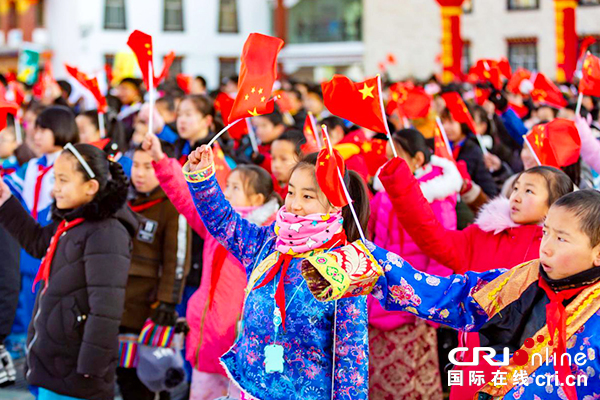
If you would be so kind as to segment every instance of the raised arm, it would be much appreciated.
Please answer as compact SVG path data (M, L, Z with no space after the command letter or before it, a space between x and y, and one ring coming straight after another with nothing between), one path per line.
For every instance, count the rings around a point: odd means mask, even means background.
M202 146L190 154L188 163L183 168L185 176L197 210L209 233L241 262L249 273L256 257L265 243L275 235L273 226L265 227L260 227L244 219L236 212L225 198L215 178L215 169L212 151L208 146Z

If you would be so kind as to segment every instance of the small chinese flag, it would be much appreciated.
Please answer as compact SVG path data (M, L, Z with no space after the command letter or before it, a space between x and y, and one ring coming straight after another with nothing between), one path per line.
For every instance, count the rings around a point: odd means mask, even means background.
M238 92L228 119L229 123L248 117L272 113L274 104L269 101L277 74L277 56L284 43L281 39L256 33L251 33L245 43L242 52L240 74L238 84Z
M501 75L510 80L512 76L512 69L508 60L505 56L498 61L498 67L500 71Z
M369 141L365 141L361 146L363 156L367 165L368 172L370 176L375 176L380 167L384 165L387 161L386 148L388 141L386 140L374 138Z
M234 99L225 93L221 91L217 96L214 103L215 110L220 112L224 123L227 125L232 122L229 118L232 109L234 104ZM235 140L240 140L244 135L248 134L248 128L247 124L243 123L239 123L230 127L228 131L231 137Z
M320 188L326 196L330 203L336 207L343 207L348 205L348 200L345 194L344 188L338 174L338 169L341 176L345 175L345 166L343 158L337 150L333 149L333 154L326 145L319 153L316 166L316 177Z
M302 150L303 154L309 154L314 152L318 152L320 148L317 139L317 133L316 128L314 122L312 118L312 114L309 112L306 117L303 129L303 132L306 140L306 144L302 145Z
M588 47L596 42L596 39L592 36L588 36L581 41L579 54L578 59L579 60L582 58L587 51Z
M469 74L476 76L479 82L489 82L499 91L502 87L501 72L498 64L495 60L485 59L481 59L470 69Z
M406 95L399 98L398 102L398 108L400 115L412 119L424 118L428 115L431 105L432 99L430 95L426 93L422 87L414 87L406 91Z
M18 104L14 102L10 102L5 100L0 100L0 131L7 127L7 115L9 114L16 115L19 108Z
M491 90L486 88L476 87L474 91L475 93L475 99L476 103L480 106L483 106L484 104L488 99L491 93Z
M573 164L577 162L580 156L581 142L579 134L574 122L564 119L558 118L549 123L536 125L526 137L527 140L536 154L541 164L558 168L564 167Z
M98 112L105 113L107 110L107 105L106 98L102 94L99 87L98 83L97 78L90 78L85 74L79 71L78 69L67 64L64 65L68 73L72 76L85 88L90 91L96 100L98 105Z
M390 96L388 102L386 106L385 111L387 115L392 115L394 111L398 109L398 101L405 101L408 95L408 91L414 87L411 82L398 82L393 84L389 88L390 92Z
M377 132L384 133L388 132L387 122L384 113L383 102L382 102L379 77L370 78L362 82L356 83L344 76L340 75L335 75L331 81L322 83L322 87L324 103L328 110L333 114L349 121L364 128Z
M562 108L566 106L567 102L557 86L542 73L538 73L534 82L534 88L530 95L533 101L547 105L556 108Z
M220 146L216 140L213 145L214 160L215 168L215 176L221 188L224 189L227 183L227 179L231 171L231 169L227 163L223 152Z
M440 128L436 125L434 132L434 154L439 157L447 159L455 163L455 160L451 153L450 149L447 148L446 143L442 135Z
M14 101L19 105L19 107L23 104L26 95L20 83L15 79L15 80L9 81L8 86L9 89L12 93L14 97Z
M153 77L153 87L156 88L164 78L168 75L168 71L176 55L172 52L167 55L164 60L163 70L160 75L156 78L156 70L153 61L153 56L152 37L149 35L138 30L135 30L129 37L127 44L132 50L136 56L140 69L142 73L144 82L147 88L149 88L149 65L152 65Z
M600 59L596 57L590 53L588 53L584 61L582 71L582 77L579 84L579 92L584 95L593 96L597 97L600 96Z
M193 78L189 75L183 74L182 73L177 75L176 79L178 87L182 90L183 90L186 95L190 93L190 86L192 79Z
M286 92L282 90L278 90L274 92L273 93L273 94L276 99L278 108L281 113L285 113L291 111L293 107L290 99Z
M463 100L457 92L450 92L442 94L442 98L445 100L446 105L455 121L466 124L472 132L472 133L476 134L476 130L474 121L466 105Z
M506 90L514 94L521 94L520 89L520 85L523 80L529 80L531 77L531 72L523 68L518 68L515 72L510 79L506 87Z

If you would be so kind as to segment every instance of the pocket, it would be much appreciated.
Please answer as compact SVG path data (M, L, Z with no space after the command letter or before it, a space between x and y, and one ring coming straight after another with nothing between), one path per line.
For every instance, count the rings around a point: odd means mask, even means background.
M81 311L76 302L74 297L69 296L61 299L63 330L67 339L76 341L77 344L82 340L83 328L87 319L87 315Z

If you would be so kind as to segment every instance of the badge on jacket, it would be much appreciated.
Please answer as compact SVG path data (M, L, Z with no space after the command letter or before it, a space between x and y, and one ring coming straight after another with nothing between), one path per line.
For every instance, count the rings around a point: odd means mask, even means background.
M138 232L137 239L142 242L151 243L155 240L154 239L158 225L157 221L149 220L145 220L140 226L140 228Z

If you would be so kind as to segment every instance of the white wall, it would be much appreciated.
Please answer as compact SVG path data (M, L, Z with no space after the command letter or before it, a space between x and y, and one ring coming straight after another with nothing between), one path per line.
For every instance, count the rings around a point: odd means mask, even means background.
M441 70L441 65L435 64L435 59L441 50L441 25L440 8L435 0L364 0L364 21L365 69L368 74L378 73L377 63L384 59L388 52L393 52L398 60L398 64L389 68L390 75L395 79L402 79L411 76L422 79ZM496 58L508 55L506 38L531 37L538 37L538 65L540 70L554 79L556 73L555 60L555 17L553 0L540 0L540 10L507 11L507 0L474 0L474 10L472 14L464 14L462 28L463 39L471 41L471 61L485 57ZM580 7L577 11L577 31L579 35L600 34L600 6Z
M77 66L86 72L100 71L103 67L104 54L112 54L129 48L126 44L129 35L133 30L138 29L152 35L157 69L161 67L161 57L173 49L178 56L184 56L183 71L191 75L201 74L207 79L209 87L214 87L218 84L219 68L218 57L239 57L245 40L250 32L270 33L271 10L268 0L238 0L238 25L240 34L218 34L218 0L184 0L184 32L166 32L162 31L163 17L163 0L126 0L127 30L104 30L104 0L46 0L46 23L49 39L49 46L54 52L54 67L57 78L67 76L62 63L66 62Z

